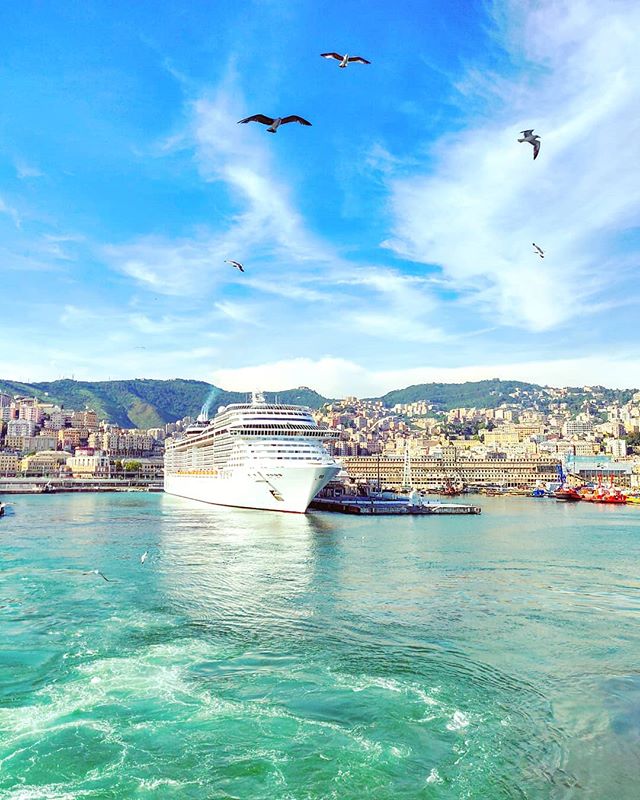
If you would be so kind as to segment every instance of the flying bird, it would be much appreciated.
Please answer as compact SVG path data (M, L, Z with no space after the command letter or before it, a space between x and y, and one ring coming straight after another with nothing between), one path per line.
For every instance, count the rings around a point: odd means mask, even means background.
M519 138L518 141L519 143L526 142L530 143L533 147L533 157L534 161L537 157L540 149L540 136L532 134L534 129L530 129L521 131L523 138Z
M533 243L534 251L537 254L542 258L544 258L544 252L535 242Z
M241 272L245 272L245 270L242 264L241 263L234 260L225 260L225 263L229 263L230 264Z
M146 551L141 555L140 559L140 563L143 564L144 564L148 556L148 550L144 550Z
M359 56L352 56L351 58L348 54L342 55L334 52L330 52L321 54L321 57L333 59L340 61L339 68L346 68L349 63L353 62L365 64L370 64L371 62Z
M292 115L282 118L271 118L262 114L257 114L238 121L238 124L242 124L255 121L269 126L267 129L268 132L276 133L278 128L282 125L292 122L297 122L306 126L311 126L311 123L305 119L297 115Z
M85 575L94 574L101 576L105 581L110 582L111 582L102 572L97 569L95 569L88 572L84 572L83 574Z

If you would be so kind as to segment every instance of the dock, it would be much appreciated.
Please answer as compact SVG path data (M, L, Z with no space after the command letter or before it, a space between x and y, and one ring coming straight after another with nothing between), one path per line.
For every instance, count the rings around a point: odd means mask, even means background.
M33 477L24 477L0 478L0 494L39 494L81 492L163 491L163 487L151 479L75 478L52 478L35 476Z
M326 498L316 497L311 502L309 508L322 511L349 514L382 515L444 515L481 514L481 508L477 506L456 503L424 502L420 504L412 504L402 500L390 500L359 497Z

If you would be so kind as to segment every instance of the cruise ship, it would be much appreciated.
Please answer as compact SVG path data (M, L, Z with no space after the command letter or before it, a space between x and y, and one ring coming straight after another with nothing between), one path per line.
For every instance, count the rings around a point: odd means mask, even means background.
M339 433L318 427L308 407L266 403L262 392L254 392L250 403L222 406L211 421L203 414L181 435L174 436L165 442L164 491L170 494L214 504L236 507L304 513L313 497L340 471L340 466L323 447L323 441L337 437Z

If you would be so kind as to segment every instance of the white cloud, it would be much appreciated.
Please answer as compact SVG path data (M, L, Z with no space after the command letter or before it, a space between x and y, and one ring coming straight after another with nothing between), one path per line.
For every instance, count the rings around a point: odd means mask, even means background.
M548 361L475 365L459 367L440 367L426 366L404 369L371 369L347 359L328 356L319 359L299 358L234 369L220 369L214 372L211 381L226 390L249 391L257 388L274 391L304 385L311 387L327 397L358 396L378 396L391 390L428 382L462 382L496 378L530 382L553 386L584 385L600 384L616 388L635 388L640 386L640 353L631 352L614 358L606 354L595 354L591 357Z
M581 0L545 0L534 5L509 2L501 19L502 33L521 57L524 46L530 72L509 80L471 75L465 89L494 100L486 118L460 134L447 136L431 148L436 162L432 172L389 180L394 236L384 244L406 259L439 266L456 290L469 293L488 316L535 331L550 329L589 311L606 290L609 299L629 279L608 269L614 265L616 236L636 224L640 210L640 82L640 49L633 33L640 25L640 7L636 2L592 3ZM519 130L532 127L542 136L541 153L533 163L531 145L516 143ZM547 252L544 262L531 253L533 240Z

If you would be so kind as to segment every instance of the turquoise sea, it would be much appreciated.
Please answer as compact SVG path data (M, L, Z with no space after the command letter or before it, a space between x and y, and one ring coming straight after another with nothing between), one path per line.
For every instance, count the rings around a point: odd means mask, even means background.
M621 800L640 798L640 507L617 508L522 498L472 498L484 509L480 517L370 519L315 513L304 516L216 508L166 495L133 494L14 496L9 514L0 520L0 799L5 800L93 798L383 799L420 798L585 798Z

